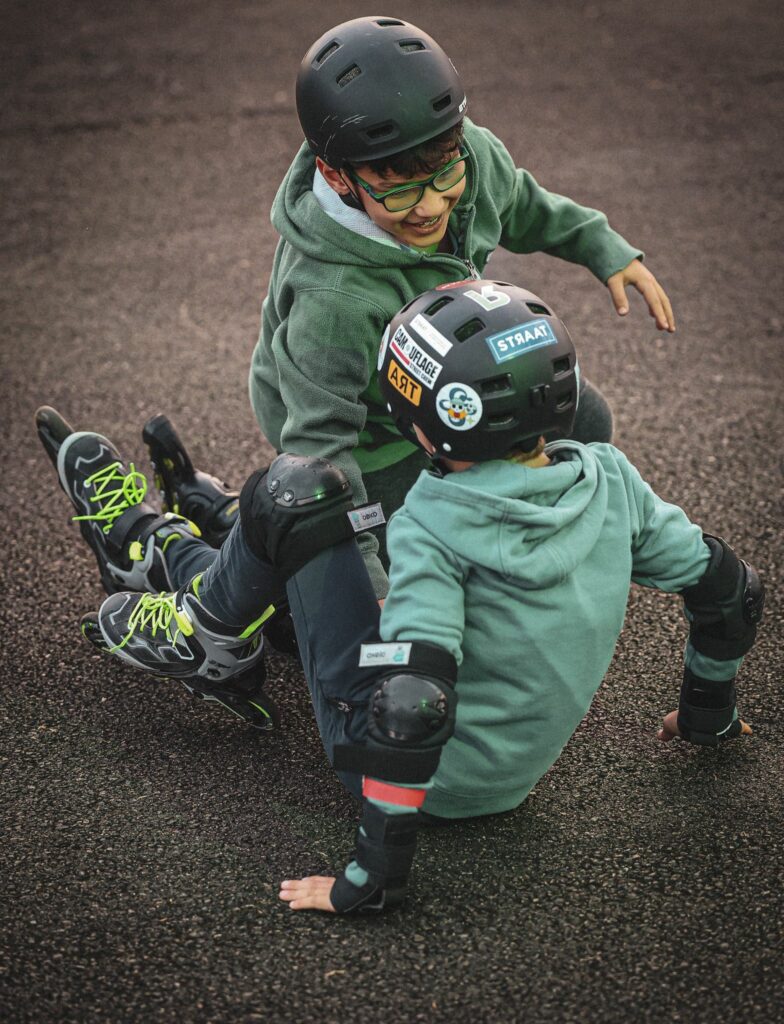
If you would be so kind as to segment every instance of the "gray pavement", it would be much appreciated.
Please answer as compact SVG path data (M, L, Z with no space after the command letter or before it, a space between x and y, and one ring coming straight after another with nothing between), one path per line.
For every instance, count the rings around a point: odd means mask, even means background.
M349 848L357 811L325 764L300 671L282 656L273 657L271 690L284 710L284 730L267 740L163 685L92 654L78 634L78 618L101 600L93 562L81 543L31 425L36 405L52 403L80 427L102 430L143 466L140 426L154 412L167 411L191 445L198 463L238 483L269 454L248 407L245 378L276 237L267 217L275 189L300 140L292 98L296 66L313 37L341 19L372 12L366 5L199 0L4 4L2 43L2 348L2 692L0 1016L10 1022L413 1022L776 1021L784 1004L781 503L781 90L780 9L773 0L638 4L621 0L475 3L398 0L384 10L429 29L453 56L468 88L472 117L494 130L545 186L607 211L613 224L640 247L672 298L680 321L676 336L658 337L638 300L626 321L615 318L604 289L583 270L548 258L496 254L489 270L546 296L571 326L585 369L615 404L617 440L658 490L761 568L770 594L764 632L741 672L740 705L756 734L717 752L656 743L655 727L677 698L684 631L676 601L635 589L616 658L592 709L559 761L517 813L422 835L411 900L384 919L358 920L290 913L275 897L280 878L338 868Z

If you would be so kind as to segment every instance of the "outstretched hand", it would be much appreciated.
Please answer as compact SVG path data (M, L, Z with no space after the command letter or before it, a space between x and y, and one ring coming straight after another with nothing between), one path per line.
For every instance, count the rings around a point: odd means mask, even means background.
M606 283L617 313L622 316L627 315L629 308L625 288L630 285L636 288L646 301L651 316L655 319L657 328L671 333L675 331L675 321L670 302L666 294L654 276L640 260L635 259L626 267L611 276Z
M664 742L669 742L676 738L681 738L681 734L677 725L678 711L676 710L666 715L663 720L661 729L657 733L657 739ZM741 730L740 735L752 735L752 729L747 723L741 720Z
M293 910L318 910L335 913L335 909L329 896L336 878L325 876L308 876L298 880L285 880L281 882L279 898L289 903L289 908Z

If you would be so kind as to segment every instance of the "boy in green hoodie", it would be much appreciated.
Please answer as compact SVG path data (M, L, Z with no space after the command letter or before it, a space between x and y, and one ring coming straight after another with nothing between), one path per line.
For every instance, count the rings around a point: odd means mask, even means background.
M734 679L761 617L764 591L756 573L722 539L706 535L677 507L659 499L621 452L608 444L544 439L569 435L577 411L580 374L569 333L545 302L523 289L497 282L471 280L438 286L405 306L383 335L377 363L387 410L401 432L431 457L436 472L421 474L389 524L390 590L381 613L354 532L379 520L377 508L355 509L347 476L324 460L283 454L248 480L240 499L241 532L255 568L256 603L274 602L285 587L325 750L349 789L364 798L354 857L342 874L284 881L279 894L293 909L376 912L403 900L422 819L455 819L506 811L518 806L557 757L583 717L611 661L632 582L682 595L690 626L679 709L666 717L659 735L711 746L750 731L737 715ZM214 567L175 594L114 594L84 624L95 644L152 673L185 676L208 653L206 664L218 666L222 657L204 615L214 589L237 585ZM60 460L67 466L89 459L97 435L74 435ZM242 586L236 598L254 603Z
M668 297L641 261L643 254L610 228L604 214L542 189L529 172L517 168L501 141L466 118L466 97L455 67L435 40L414 26L394 18L364 17L334 27L315 42L302 61L297 82L297 110L306 140L287 173L272 208L272 221L280 235L250 374L250 399L261 428L276 450L327 458L346 474L358 504L369 496L393 512L425 463L421 452L399 434L382 401L374 363L378 337L399 308L421 292L442 283L480 276L498 244L516 253L544 252L585 266L608 287L618 314L627 313L626 285L640 290L659 329L676 329ZM580 441L611 440L611 413L601 394L584 380L574 436ZM365 535L359 543L378 598L384 597L388 584L374 535Z

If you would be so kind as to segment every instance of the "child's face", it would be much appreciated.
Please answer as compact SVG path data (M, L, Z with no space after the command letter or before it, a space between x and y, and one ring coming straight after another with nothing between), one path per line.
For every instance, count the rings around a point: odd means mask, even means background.
M465 176L448 191L440 192L431 187L427 187L417 206L398 212L391 212L360 188L356 191L365 211L374 223L394 236L406 245L424 248L441 242L447 231L449 215L465 190L466 182ZM408 180L397 175L382 176L365 166L357 166L355 171L375 192L382 193L399 185L408 184ZM456 151L445 159L445 164L459 155Z

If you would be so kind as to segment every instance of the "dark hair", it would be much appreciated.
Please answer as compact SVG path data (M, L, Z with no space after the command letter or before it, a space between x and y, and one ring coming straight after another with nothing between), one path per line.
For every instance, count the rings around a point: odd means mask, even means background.
M366 166L381 177L394 176L412 179L421 175L427 176L438 170L449 156L463 144L463 120L461 119L457 124L433 138L416 146L377 160L369 161L361 166Z

